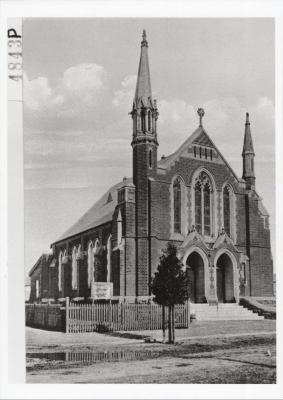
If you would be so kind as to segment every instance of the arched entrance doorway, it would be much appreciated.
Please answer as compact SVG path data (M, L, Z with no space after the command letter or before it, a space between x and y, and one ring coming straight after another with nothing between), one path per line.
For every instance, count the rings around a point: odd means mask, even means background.
M190 301L194 303L201 303L205 302L205 282L204 267L204 263L202 257L198 253L194 251L188 257L186 262L188 270L190 281L189 286L190 284Z
M216 266L217 294L218 302L223 303L235 302L234 289L233 265L231 258L228 255L224 253L218 258Z

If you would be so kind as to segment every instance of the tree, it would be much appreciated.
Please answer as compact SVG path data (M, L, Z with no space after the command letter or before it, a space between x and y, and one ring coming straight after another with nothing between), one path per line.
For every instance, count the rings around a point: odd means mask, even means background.
M161 257L160 256L159 264L151 285L153 296L154 294L154 301L162 306L163 333L165 330L165 307L168 307L169 314L168 335L169 343L174 343L175 339L175 327L174 304L183 304L189 299L189 277L181 262L177 256L177 250L176 246L169 242Z

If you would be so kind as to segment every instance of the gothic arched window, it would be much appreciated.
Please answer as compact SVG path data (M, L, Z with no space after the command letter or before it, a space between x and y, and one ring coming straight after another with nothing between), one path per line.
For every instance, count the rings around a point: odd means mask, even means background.
M181 183L179 179L178 178L174 181L173 186L173 196L174 206L173 204L174 210L174 232L177 233L181 233Z
M148 131L152 130L151 129L151 113L149 110L148 115Z
M212 232L212 209L211 211L212 203L212 189L210 180L208 176L205 172L201 172L199 176L197 177L194 188L195 213L195 227L198 232L203 235L210 236Z
M146 110L142 109L141 114L141 128L142 132L145 132L146 129L145 124L146 126L145 122L146 123L145 115L145 111Z
M72 289L76 290L77 288L77 251L76 247L74 247L72 253Z
M107 282L110 282L111 280L111 241L112 237L110 234L107 241Z
M92 242L90 242L88 248L88 286L90 289L93 278L94 272L94 261L93 246Z
M117 241L118 245L121 244L122 240L122 218L121 211L119 210L117 218Z
M230 236L231 232L230 220L231 216L230 203L230 192L227 186L226 186L223 191L223 213L224 225L224 229L229 236Z
M62 289L62 281L61 277L62 273L62 252L59 253L58 264L58 290L61 291Z

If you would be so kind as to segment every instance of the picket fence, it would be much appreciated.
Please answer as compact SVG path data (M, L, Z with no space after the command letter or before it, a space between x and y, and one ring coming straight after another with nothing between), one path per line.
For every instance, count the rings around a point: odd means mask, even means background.
M100 332L107 331L123 331L146 330L151 330L162 329L162 307L155 304L139 304L125 303L103 304L81 304L69 303L66 301L66 333L78 333L98 331ZM175 328L187 328L189 323L189 314L188 303L175 306ZM166 306L165 311L165 321L168 321L168 310Z

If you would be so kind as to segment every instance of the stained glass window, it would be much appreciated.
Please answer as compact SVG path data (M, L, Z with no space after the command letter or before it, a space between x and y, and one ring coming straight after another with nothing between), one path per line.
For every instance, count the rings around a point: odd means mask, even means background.
M177 179L176 179L173 185L174 201L174 232L179 233L181 233L181 185L179 180Z
M202 233L202 210L201 187L200 183L197 183L195 187L195 226L196 230L200 233Z
M228 187L227 189L227 185L224 189L223 194L223 202L224 220L224 228L227 234L230 235L230 197Z

